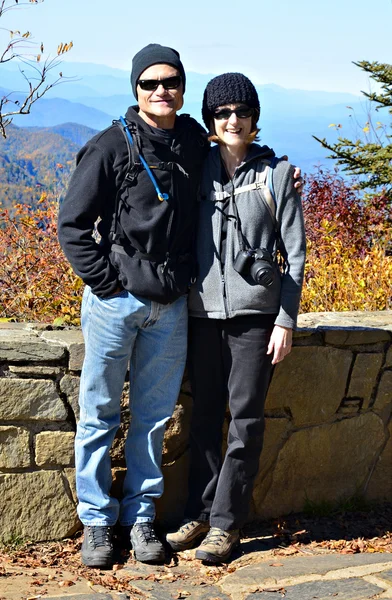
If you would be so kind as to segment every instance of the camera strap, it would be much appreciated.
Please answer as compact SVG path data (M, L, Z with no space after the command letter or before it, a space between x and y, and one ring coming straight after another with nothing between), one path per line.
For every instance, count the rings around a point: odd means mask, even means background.
M270 165L272 161L260 161L259 165L263 168L256 170L256 179L253 183L243 186L237 188L232 191L233 210L235 219L235 225L237 232L239 247L241 251L251 249L247 243L242 232L241 226L241 222L236 204L235 197L241 193L248 192L254 190L260 190L262 200L266 207L270 215L274 225L275 235L275 241L273 254L273 258L276 259L281 243L280 229L279 224L276 218L276 203L272 179L272 175L273 169ZM224 200L231 195L227 192L215 192L215 200ZM273 167L277 163L276 159L274 158ZM222 195L222 199L217 197Z

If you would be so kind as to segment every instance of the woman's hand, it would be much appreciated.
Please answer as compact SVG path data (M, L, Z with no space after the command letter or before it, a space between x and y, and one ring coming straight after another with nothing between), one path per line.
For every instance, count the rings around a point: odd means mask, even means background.
M271 336L268 347L267 354L268 355L273 353L272 364L274 365L280 362L284 359L286 355L290 353L292 345L292 329L284 327L277 325L275 325L273 330Z

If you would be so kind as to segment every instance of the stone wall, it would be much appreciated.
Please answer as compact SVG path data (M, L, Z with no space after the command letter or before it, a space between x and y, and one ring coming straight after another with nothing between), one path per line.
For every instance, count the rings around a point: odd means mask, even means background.
M369 313L315 313L301 316L292 352L275 371L267 399L265 444L253 497L252 516L273 517L304 509L305 502L337 501L358 494L375 501L392 500L392 312ZM0 331L0 539L8 541L17 537L34 540L59 539L70 535L80 527L76 514L73 447L75 424L78 417L77 396L84 349L80 330L63 330L41 325L2 323ZM165 495L156 503L160 521L168 523L175 521L181 514L186 497L186 474L188 462L188 435L192 400L188 381L184 378L182 390L175 412L167 427L164 446ZM122 477L124 473L123 449L129 416L127 409L128 383L124 386L122 424L112 450L113 478L113 494L120 494Z

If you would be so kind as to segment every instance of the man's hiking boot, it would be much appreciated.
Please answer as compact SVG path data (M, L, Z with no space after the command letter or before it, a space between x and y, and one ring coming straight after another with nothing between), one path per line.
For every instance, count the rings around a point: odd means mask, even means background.
M156 535L152 522L140 522L133 525L130 534L130 539L134 553L134 558L141 562L164 562L165 558L165 550L163 545Z
M189 549L195 547L205 536L209 530L210 526L208 521L187 520L183 522L177 531L166 535L166 539L172 550L176 552Z
M111 568L114 562L113 555L113 543L112 539L113 535L113 527L109 526L84 526L84 537L81 549L81 556L83 564L90 567Z
M218 528L212 527L204 540L196 551L195 556L198 559L212 563L217 563L226 562L230 557L233 550L239 545L240 541L239 530L224 531L224 530Z

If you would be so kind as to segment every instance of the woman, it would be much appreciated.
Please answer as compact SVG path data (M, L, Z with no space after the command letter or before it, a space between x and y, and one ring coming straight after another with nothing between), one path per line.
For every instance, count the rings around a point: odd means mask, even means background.
M167 540L174 551L190 548L207 535L196 552L196 558L214 563L228 560L232 551L239 543L239 531L246 521L263 441L264 419L264 404L273 367L290 352L300 299L305 257L305 236L300 198L294 186L293 167L286 161L275 161L273 149L255 143L260 107L256 89L248 78L238 73L226 73L211 80L205 89L202 112L204 121L217 145L213 147L206 162L202 182L197 244L198 278L190 293L189 368L194 400L191 430L191 461L186 519L178 531L167 535ZM231 416L225 456L221 458L222 434L227 398Z

